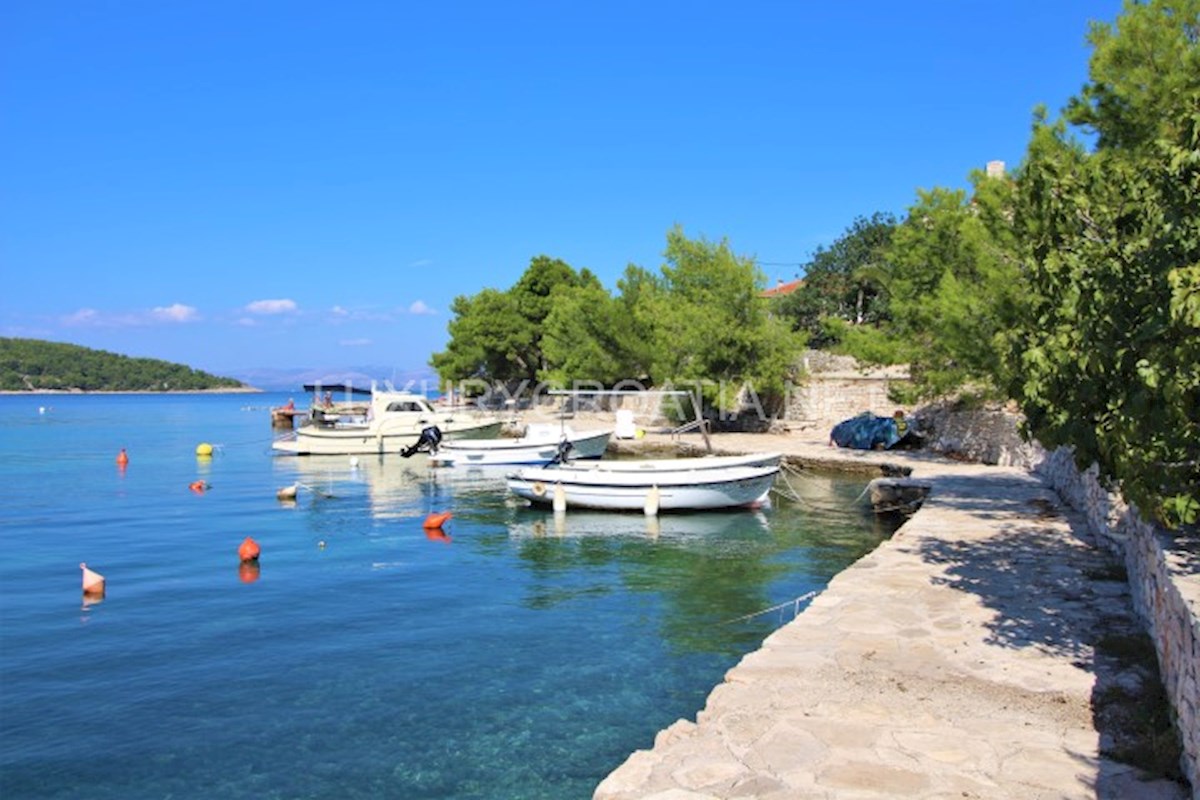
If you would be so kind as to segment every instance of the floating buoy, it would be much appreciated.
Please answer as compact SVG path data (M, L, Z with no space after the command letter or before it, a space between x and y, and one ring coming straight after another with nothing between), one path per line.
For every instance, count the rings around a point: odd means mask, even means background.
M208 443L200 443L196 448L195 452L198 457L210 457L213 455L214 449L212 445Z
M206 481L198 480L189 484L189 489L197 494L203 494L211 486Z
M277 499L281 501L292 501L296 500L299 487L297 483L280 489L277 492Z
M443 530L440 528L427 528L425 531L427 538L433 541L440 541L448 543L451 541L451 537Z
M80 563L80 567L82 571L82 589L84 594L93 596L98 595L103 595L105 590L105 577L88 568L85 563Z
M565 490L561 483L556 483L552 503L552 507L555 512L565 512L567 506Z
M250 537L248 535L238 548L238 554L241 561L244 562L257 561L260 555L261 549L257 542Z
M660 499L660 493L657 485L653 485L647 494L644 505L644 512L646 516L655 516L659 513Z
M359 465L359 460L357 456L352 456L349 462L351 469L357 469Z
M427 516L423 523L423 528L427 530L432 530L441 528L445 522L452 518L452 512L441 512L439 513L432 513Z
M125 448L122 448L116 457L116 464L119 466L124 466L128 464L129 458Z

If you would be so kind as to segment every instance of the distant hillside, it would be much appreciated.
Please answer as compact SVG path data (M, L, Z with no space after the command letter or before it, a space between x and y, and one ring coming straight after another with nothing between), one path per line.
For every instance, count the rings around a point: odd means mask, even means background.
M107 391L193 391L198 390L251 388L235 379L215 376L183 365L155 359L130 357L74 345L37 340L0 337L0 390L15 391L60 390Z

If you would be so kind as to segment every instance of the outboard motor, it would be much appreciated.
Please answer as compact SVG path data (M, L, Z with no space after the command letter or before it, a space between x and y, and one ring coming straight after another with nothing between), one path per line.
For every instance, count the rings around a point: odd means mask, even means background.
M555 455L547 465L548 466L556 464L569 464L571 452L574 448L571 442L564 438L559 443Z
M422 452L432 454L436 453L441 441L443 437L440 429L436 426L430 426L422 429L416 442L412 445L400 451L400 455L404 458L408 458L417 453Z

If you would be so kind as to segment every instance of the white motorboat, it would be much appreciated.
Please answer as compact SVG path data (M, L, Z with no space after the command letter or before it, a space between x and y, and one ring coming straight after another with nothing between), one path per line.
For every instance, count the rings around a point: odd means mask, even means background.
M595 468L525 468L509 475L507 482L509 491L533 503L565 509L574 507L607 510L638 511L653 514L663 511L692 511L754 506L764 501L779 471L779 466L756 466L735 465L705 469L619 470Z
M493 438L498 434L503 423L499 418L477 416L465 410L436 411L425 397L413 393L376 391L372 395L365 415L337 415L312 419L294 431L275 440L271 446L278 453L302 455L373 454L396 453L417 443L425 429L436 426L444 439L467 438L478 439Z
M576 432L569 426L547 423L529 424L521 438L470 439L462 437L440 443L430 457L432 463L443 466L460 465L540 464L546 465L560 458L571 461L578 459L598 459L605 454L612 430Z

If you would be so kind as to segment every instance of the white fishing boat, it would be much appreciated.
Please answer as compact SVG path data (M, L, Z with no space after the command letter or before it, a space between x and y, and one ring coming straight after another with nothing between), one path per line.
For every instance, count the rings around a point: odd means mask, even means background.
M605 510L638 511L653 514L663 511L693 511L754 506L764 501L779 471L779 466L755 466L736 465L707 469L671 469L638 471L603 469L525 468L509 475L507 482L510 492L535 504L552 506L557 509L582 508Z
M416 444L426 428L437 427L444 439L466 438L479 439L494 438L499 432L503 423L499 418L478 416L466 410L435 410L425 397L413 393L376 391L372 395L365 414L325 416L311 419L296 430L275 440L271 446L277 453L301 455L378 454L397 453Z
M605 454L612 430L575 432L570 426L548 423L529 424L520 438L471 439L463 438L441 442L430 456L430 462L440 466L481 465L549 464L557 459L572 461L582 459L598 459Z

